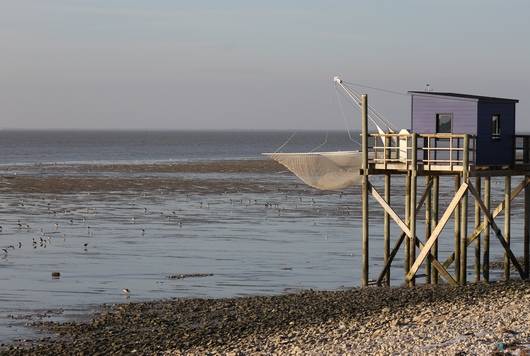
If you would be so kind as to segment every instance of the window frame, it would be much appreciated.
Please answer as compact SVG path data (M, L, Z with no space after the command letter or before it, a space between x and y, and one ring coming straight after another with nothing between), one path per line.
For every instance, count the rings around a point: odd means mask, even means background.
M491 115L490 125L491 131L490 129L491 134L491 138L494 140L498 140L500 139L502 135L501 124L501 114L499 113L495 113ZM494 118L496 118L496 124L494 124Z
M436 113L435 118L436 122L435 123L435 129L436 133L453 133L453 125L454 113L444 112L439 112L441 113ZM450 127L449 132L441 132L439 131L440 123L440 118L443 116L449 116L450 118Z

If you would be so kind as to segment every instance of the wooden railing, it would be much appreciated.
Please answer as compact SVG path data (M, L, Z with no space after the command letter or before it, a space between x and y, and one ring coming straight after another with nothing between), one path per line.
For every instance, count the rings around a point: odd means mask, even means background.
M476 150L476 140L475 136L464 134L425 134L409 133L405 134L393 133L387 133L383 134L375 133L369 134L369 152L372 152L370 162L384 169L396 167L409 168L410 165L421 165L424 170L462 170L466 162L470 165L475 164Z
M515 135L515 142L514 146L515 152L515 165L530 165L530 135Z

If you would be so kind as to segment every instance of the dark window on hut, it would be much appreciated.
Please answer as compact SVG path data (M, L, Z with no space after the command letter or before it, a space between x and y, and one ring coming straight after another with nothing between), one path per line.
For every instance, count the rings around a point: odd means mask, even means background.
M436 116L436 133L452 133L452 124L453 114L451 113L437 113Z
M500 115L498 114L494 114L493 116L492 114L491 125L491 134L492 138L497 139L499 139L501 135L500 119Z

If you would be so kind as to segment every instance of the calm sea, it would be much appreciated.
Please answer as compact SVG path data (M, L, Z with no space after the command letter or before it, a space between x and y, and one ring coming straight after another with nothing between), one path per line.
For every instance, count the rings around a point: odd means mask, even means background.
M138 162L208 160L257 158L262 152L274 152L291 137L290 141L284 146L282 151L303 152L319 147L326 150L349 150L358 148L358 144L352 141L346 132L328 132L236 131L232 132L224 131L14 131L2 130L0 134L0 164L25 163L74 162L115 162L119 161ZM358 133L353 138L357 139Z
M0 247L8 250L8 255L0 255L0 341L36 337L23 325L37 315L45 315L44 320L65 319L101 304L178 297L226 297L263 294L276 294L303 288L336 289L358 285L360 265L360 197L358 188L345 192L319 192L302 186L292 174L263 172L243 175L218 173L214 178L231 182L235 178L293 186L293 191L244 191L191 193L166 190L72 193L67 194L17 193L5 188L10 180L3 180L0 203ZM10 165L24 165L22 173L40 175L38 163L196 161L258 158L262 152L275 151L292 136L292 132L214 132L0 131L0 164L4 166L4 174L13 174ZM286 152L321 150L349 150L357 148L346 132L299 132L282 148ZM381 209L371 201L371 278L375 278L383 265ZM521 252L521 199L516 199L513 211L512 247ZM440 241L440 259L446 258L452 250L453 234L450 222ZM393 285L399 285L403 281L402 253L398 253L392 273ZM493 180L493 207L502 200L502 180ZM442 180L442 209L452 193L452 180ZM392 200L395 204L403 201L402 181L396 177ZM169 279L170 274L207 274L200 278ZM492 237L492 260L502 256L499 246ZM137 178L152 178L152 173L134 173ZM392 226L393 241L401 234L396 226ZM132 293L126 298L120 291L128 287ZM61 272L60 279L52 279L51 272ZM200 186L201 174L191 177ZM473 260L473 250L469 251L469 262ZM376 186L381 183L374 176L373 182Z

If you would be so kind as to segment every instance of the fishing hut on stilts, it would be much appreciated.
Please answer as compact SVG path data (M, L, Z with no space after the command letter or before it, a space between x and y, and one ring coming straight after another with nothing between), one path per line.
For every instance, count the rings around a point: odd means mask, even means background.
M371 133L368 129L368 95L361 95L362 141L361 189L362 201L362 262L361 285L389 285L391 267L401 249L404 254L404 280L409 287L415 285L420 276L425 278L425 283L437 284L442 281L453 285L465 285L469 276L474 274L474 281L490 281L490 244L497 240L504 250L504 279L509 280L512 265L520 278L527 279L530 271L529 240L530 235L530 135L515 135L515 105L517 100L450 93L430 92L409 92L412 99L412 124L410 133ZM369 267L370 221L369 200L371 196L384 211L383 244L384 266L374 281L370 279ZM518 260L511 248L511 222L512 200L524 193L523 260ZM439 259L438 245L442 232L452 218L454 222L454 250L446 260ZM404 176L405 182L404 216L398 215L395 201L391 201L393 178L397 176ZM491 207L491 181L492 177L504 177L504 200L497 206ZM439 210L441 180L454 180L454 194L445 210ZM402 233L391 247L390 224L392 220L396 223ZM371 182L373 176L383 176L384 191L379 191ZM472 248L473 273L468 270L468 253ZM423 210L424 231L418 230L418 221ZM425 180L423 191L418 191L418 179ZM497 224L495 219L503 213L503 227ZM518 182L512 187L514 178ZM426 271L420 275L420 269Z
M515 106L519 100L444 92L422 91L407 92L411 98L411 131L403 129L399 132L368 103L368 96L350 88L352 84L335 77L334 82L361 110L361 149L354 151L287 153L274 152L264 154L285 166L307 184L317 189L328 190L339 190L360 184L362 212L361 285L390 285L391 268L399 252L403 251L404 280L411 287L422 277L427 284L443 282L454 285L465 285L469 276L474 276L475 281L490 281L490 243L499 243L504 254L504 279L510 279L512 265L520 278L527 279L530 274L530 135L516 135L515 130ZM383 210L383 267L375 279L370 279L370 196ZM524 201L522 260L518 259L513 251L511 223L512 203L522 193ZM497 182L504 177L502 202L492 208L492 178ZM404 206L396 199L391 199L397 190L392 186L395 177L404 179ZM440 209L447 195L440 199L442 182L445 190L454 183L453 194L444 211ZM444 250L439 255L439 241L454 236L451 253L443 261L441 256L447 254L447 240L443 243ZM391 239L391 221L397 223L400 233L397 239ZM377 188L373 183L376 179L384 182L384 188ZM369 132L369 120L377 128L377 132ZM452 224L455 233L442 234ZM502 220L502 227L495 220ZM473 271L467 270L473 264ZM517 184L512 187L514 178Z

